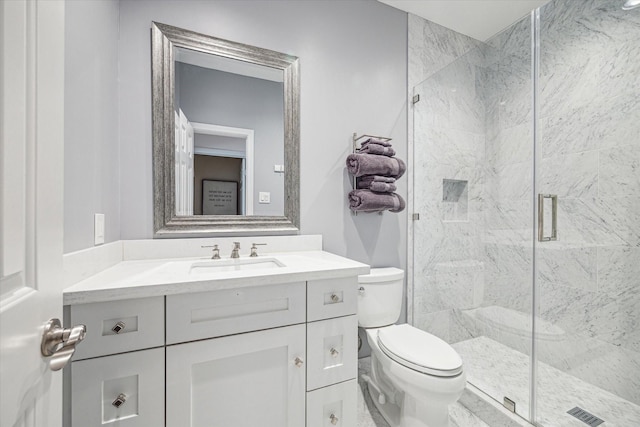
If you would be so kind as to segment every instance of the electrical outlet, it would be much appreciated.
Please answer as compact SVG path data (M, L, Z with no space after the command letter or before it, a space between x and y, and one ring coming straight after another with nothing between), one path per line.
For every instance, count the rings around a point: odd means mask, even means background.
M94 244L99 245L104 244L105 240L105 214L94 214Z
M269 204L270 202L270 192L259 192L259 203L265 204Z

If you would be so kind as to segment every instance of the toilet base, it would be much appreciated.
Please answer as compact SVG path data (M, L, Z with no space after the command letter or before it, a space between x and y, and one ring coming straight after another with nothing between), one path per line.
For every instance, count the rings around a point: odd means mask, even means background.
M372 355L372 378L367 378L367 386L368 392L375 406L388 424L392 427L449 427L449 423L448 406L423 404L418 406L413 397L394 389L394 387L380 382L381 369L376 358ZM380 394L384 394L384 398L380 399ZM386 403L379 403L382 401Z

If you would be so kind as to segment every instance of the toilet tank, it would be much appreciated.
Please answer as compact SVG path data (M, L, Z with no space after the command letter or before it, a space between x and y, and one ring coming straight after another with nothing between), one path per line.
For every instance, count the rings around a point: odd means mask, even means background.
M389 268L371 268L370 273L365 275L358 276L359 285L358 308L358 322L360 327L369 328L381 327L393 324L398 320L401 311L402 303L404 271L400 269L391 267Z

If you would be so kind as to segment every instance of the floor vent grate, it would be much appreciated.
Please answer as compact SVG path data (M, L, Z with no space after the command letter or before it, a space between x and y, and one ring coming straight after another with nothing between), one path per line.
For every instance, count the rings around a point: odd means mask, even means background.
M600 425L605 422L601 419L578 407L576 407L566 412L569 414L588 425L588 426L595 427Z

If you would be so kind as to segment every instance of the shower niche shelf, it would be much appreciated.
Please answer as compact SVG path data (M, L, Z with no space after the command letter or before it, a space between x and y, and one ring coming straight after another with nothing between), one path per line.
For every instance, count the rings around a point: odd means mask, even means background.
M443 199L442 220L446 222L463 222L468 221L468 181L464 180L443 179Z

